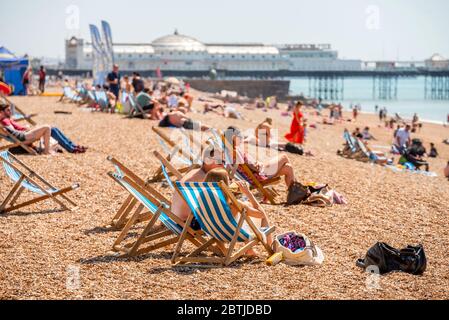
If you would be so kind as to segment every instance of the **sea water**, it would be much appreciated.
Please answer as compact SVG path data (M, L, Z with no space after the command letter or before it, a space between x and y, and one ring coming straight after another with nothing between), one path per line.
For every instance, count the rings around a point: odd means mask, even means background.
M350 105L360 104L362 108L362 112L374 113L376 104L380 108L386 107L389 115L393 115L397 112L402 118L411 119L416 112L420 119L424 121L439 123L445 123L449 114L449 100L433 100L425 98L425 81L424 77L407 78L399 78L397 90L397 99L393 100L385 100L373 99L373 79L368 78L345 78L343 99L336 101L326 101L331 102L342 103L346 110L349 110ZM309 82L307 78L291 78L290 90L292 95L296 95L303 94L309 96Z

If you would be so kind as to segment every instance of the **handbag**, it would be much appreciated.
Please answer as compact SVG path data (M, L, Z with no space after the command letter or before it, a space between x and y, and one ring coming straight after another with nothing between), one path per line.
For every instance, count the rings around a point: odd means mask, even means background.
M423 247L422 245L414 246L408 246L401 250L392 247L385 243L379 242L368 250L364 259L359 259L356 264L359 267L365 269L371 266L377 266L380 274L385 274L394 271L402 271L416 275L421 274L426 270L427 262Z
M289 187L288 191L286 205L287 206L295 205L300 203L309 197L310 193L309 189L298 182L295 182Z
M311 192L310 196L302 203L307 204L312 206L321 207L325 207L332 206L333 204L333 194L331 189L326 185L322 187L318 187L309 186L309 191Z

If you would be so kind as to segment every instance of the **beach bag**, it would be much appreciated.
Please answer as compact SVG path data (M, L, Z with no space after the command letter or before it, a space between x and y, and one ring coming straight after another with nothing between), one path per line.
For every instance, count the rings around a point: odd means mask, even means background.
M324 257L323 253L319 247L314 245L314 244L307 236L292 231L283 234L277 235L273 243L273 251L277 253L282 253L283 258L285 263L289 265L293 265L300 266L300 265L313 266L321 265L324 261ZM305 247L301 250L294 252L281 244L281 240L287 235L292 236L298 236L304 239L305 243Z
M334 195L331 189L327 186L325 186L316 191L312 191L311 195L302 203L309 205L319 207L328 207L333 205L334 201ZM309 186L309 189L314 190L316 190L315 187Z
M304 154L304 151L302 147L296 145L291 143L287 143L285 147L285 151L286 151L290 153L302 155Z
M310 192L307 187L303 186L300 182L295 182L289 187L287 197L286 206L296 205L299 204L309 197L310 193Z
M394 271L401 271L417 275L424 273L426 269L427 262L423 247L422 245L414 246L408 246L401 250L392 247L385 243L379 242L368 250L364 259L359 259L356 264L359 267L365 269L371 266L376 266L379 270L379 274L385 274Z

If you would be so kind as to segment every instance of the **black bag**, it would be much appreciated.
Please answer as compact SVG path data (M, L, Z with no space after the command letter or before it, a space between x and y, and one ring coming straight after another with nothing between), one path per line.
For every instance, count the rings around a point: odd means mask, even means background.
M305 200L309 197L310 193L307 187L303 186L300 182L295 182L289 187L288 192L286 205L289 206L298 204Z
M303 151L302 147L296 145L291 143L287 143L285 147L285 151L286 151L290 153L302 155L304 154L304 149Z
M422 274L426 269L427 262L423 247L422 245L414 246L408 246L401 250L396 249L385 243L379 242L369 249L364 259L359 259L357 262L357 266L365 269L371 266L378 266L380 274L385 274L394 271L401 271L417 275Z

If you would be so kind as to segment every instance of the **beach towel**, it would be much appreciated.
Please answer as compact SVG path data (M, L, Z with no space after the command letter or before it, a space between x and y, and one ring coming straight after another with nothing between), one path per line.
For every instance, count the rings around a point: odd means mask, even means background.
M437 173L429 171L418 170L410 169L411 168L403 165L386 165L384 167L394 172L401 172L415 174L421 175L429 177L436 177L438 176Z

